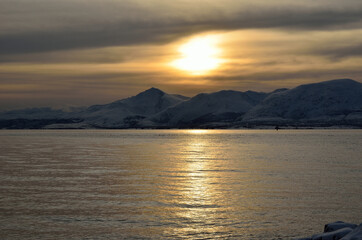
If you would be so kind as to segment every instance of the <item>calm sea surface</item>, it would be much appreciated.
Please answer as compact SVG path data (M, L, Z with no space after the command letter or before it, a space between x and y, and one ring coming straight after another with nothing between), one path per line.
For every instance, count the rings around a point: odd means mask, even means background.
M109 130L9 131L0 131L0 239L190 239L291 239L310 235L323 231L324 224L338 220L360 223L362 218L362 130L356 130L142 130Z

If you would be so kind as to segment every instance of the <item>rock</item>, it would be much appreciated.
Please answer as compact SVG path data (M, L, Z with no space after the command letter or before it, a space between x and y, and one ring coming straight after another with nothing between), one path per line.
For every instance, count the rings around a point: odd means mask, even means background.
M327 232L331 232L344 228L349 227L347 228L351 228L353 229L357 227L357 225L356 224L346 223L342 221L336 221L338 222L330 223L325 225L324 230L325 234Z
M362 240L362 223L351 232L342 238L341 240Z
M353 231L353 229L348 227L347 227L335 231L323 233L321 234L317 234L312 236L311 240L338 240L345 236L351 232Z
M330 223L325 225L324 229L324 233L318 234L316 234L309 238L305 238L297 239L298 240L362 240L362 222L358 227L356 224L341 222L343 221L338 221L336 222Z
M341 238L345 236L354 230L351 228L343 228L335 231L329 232L324 233L315 235L312 236L312 240L336 240Z

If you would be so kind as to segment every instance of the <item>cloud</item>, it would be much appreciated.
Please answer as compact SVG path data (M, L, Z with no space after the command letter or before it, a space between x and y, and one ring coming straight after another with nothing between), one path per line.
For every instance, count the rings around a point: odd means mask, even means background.
M318 54L328 56L331 60L335 61L336 60L340 60L344 58L354 57L358 57L361 58L362 56L362 43L358 43L358 44L336 47L321 47L312 52L314 53L312 54Z
M175 40L183 36L206 31L263 28L281 28L287 30L361 28L362 20L362 2L356 0L338 1L334 0L306 1L292 1L280 0L267 3L259 0L249 1L238 1L226 0L221 2L216 0L204 0L200 1L178 0L172 1L158 0L142 1L138 0L130 1L115 1L111 0L101 1L91 0L87 1L75 0L56 1L52 0L20 0L16 1L2 0L2 9L0 13L2 25L0 29L0 54L16 54L102 47L153 44L164 44Z
M362 72L360 66L362 43L361 35L362 31L362 0L305 0L301 1L287 0L242 0L238 1L232 0L87 0L0 0L0 109L30 106L60 106L64 104L87 105L98 103L104 103L130 96L153 86L172 93L179 93L190 96L200 92L210 92L224 89L269 91L282 87L292 87L299 84L346 77L361 81ZM177 48L192 35L206 33L223 36L220 44L226 64L204 76L193 76L166 65L173 59L177 58Z

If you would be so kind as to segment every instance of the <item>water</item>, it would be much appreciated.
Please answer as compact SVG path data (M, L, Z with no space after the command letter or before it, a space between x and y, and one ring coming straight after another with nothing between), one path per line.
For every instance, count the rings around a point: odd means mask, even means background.
M287 130L283 131L261 130L131 130L124 131L104 130L22 131L0 131L0 239L7 239L192 239L290 239L311 235L322 231L325 223L341 220L359 223L362 219L362 130Z

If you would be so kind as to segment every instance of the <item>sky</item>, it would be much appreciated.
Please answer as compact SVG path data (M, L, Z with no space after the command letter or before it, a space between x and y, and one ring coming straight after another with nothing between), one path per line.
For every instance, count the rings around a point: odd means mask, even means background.
M203 92L212 92L225 89L244 91L250 90L267 92L279 88L290 88L303 84L341 78L349 78L362 82L362 0L222 0L16 0L0 0L0 110L47 106L61 108L107 103L134 95L151 87L156 87L168 93L175 93L191 96ZM200 72L190 71L179 66L180 59L194 67L202 62L206 64L211 60L212 69ZM202 41L186 53L185 47L190 45L199 39L213 40L210 51ZM201 58L194 54L200 52L204 45L209 52Z

